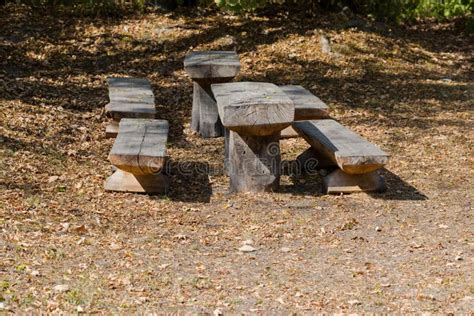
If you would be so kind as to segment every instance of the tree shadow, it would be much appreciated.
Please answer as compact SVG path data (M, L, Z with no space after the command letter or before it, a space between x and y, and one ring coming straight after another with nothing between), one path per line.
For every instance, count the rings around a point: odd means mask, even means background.
M168 196L172 201L209 203L212 195L212 187L209 178L209 172L210 168L208 163L191 161L170 161L167 165L167 173L170 177L170 190Z
M393 173L389 170L385 168L383 168L378 171L385 179L387 187L387 191L383 193L368 193L374 198L386 200L411 200L415 201L426 200L429 198L426 195L419 191L413 186L402 179L397 175Z
M322 182L323 178L320 174L321 169L317 170L315 169L310 175L300 170L297 161L284 161L283 163L287 166L294 166L289 168L282 168L282 176L288 176L293 185L280 185L280 192L293 195L324 195L322 192L323 186ZM387 188L386 192L379 193L371 192L366 192L373 198L388 200L427 200L428 197L411 185L402 179L397 175L386 169L382 168L377 171L385 180ZM326 169L322 172L326 173L330 172L335 169Z

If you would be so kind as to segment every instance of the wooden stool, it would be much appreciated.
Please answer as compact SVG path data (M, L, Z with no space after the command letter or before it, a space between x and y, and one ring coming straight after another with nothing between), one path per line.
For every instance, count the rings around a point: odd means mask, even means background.
M279 188L280 172L280 149L279 145L280 131L292 123L294 116L294 105L290 98L279 88L275 84L256 82L239 82L235 83L213 84L212 89L216 99L220 117L225 128L230 131L226 134L226 152L228 173L230 177L230 191L235 192L248 191L252 192L275 191Z
M240 62L237 54L232 51L196 51L188 54L184 61L184 68L194 82L193 85L193 103L191 128L205 138L219 137L224 135L223 128L219 117L215 100L211 90L211 84L229 82L237 75L240 69Z
M156 114L154 95L150 84L148 80L143 78L108 78L107 80L109 88L109 98L110 102L105 108L107 113L112 119L111 123L106 128L106 138L113 138L117 136L119 127L119 123L122 118L154 118Z
M135 192L146 193L166 193L168 188L168 180L167 176L163 174L166 160L166 145L168 136L169 126L167 120L143 119L122 119L119 124L119 131L109 156L109 161L119 169L105 181L105 191Z

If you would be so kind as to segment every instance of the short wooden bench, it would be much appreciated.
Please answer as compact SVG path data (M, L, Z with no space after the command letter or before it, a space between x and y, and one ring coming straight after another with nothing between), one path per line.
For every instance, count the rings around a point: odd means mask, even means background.
M156 112L153 92L150 84L148 80L143 78L109 78L107 79L109 90L109 98L110 102L106 105L105 109L107 113L112 119L111 123L106 128L106 137L111 138L116 137L118 130L118 124L122 118L155 118Z
M191 129L197 132L204 138L220 137L224 135L224 130L219 117L215 99L211 90L211 84L230 82L238 73L240 69L240 62L237 53L233 51L194 51L186 55L184 62L184 69L193 81L193 99Z
M108 178L105 184L105 190L110 191L151 193L166 193L168 186L168 180L164 172L166 160L166 147L169 128L169 123L165 120L149 119L124 119L120 120L118 133L109 156L109 161L119 169Z
M375 145L369 142L339 123L331 119L324 120L300 121L292 124L293 128L311 145L311 148L302 154L297 160L304 166L310 164L312 159L319 163L321 168L335 167L339 169L324 177L324 188L327 193L343 193L377 191L383 191L385 188L383 177L379 176L376 170L383 167L388 161L389 155Z
M324 119L329 118L329 109L327 105L317 97L309 91L303 87L298 85L287 85L280 87L294 103L295 107L295 121L307 120ZM290 126L281 131L281 138L287 138L298 137L297 132Z

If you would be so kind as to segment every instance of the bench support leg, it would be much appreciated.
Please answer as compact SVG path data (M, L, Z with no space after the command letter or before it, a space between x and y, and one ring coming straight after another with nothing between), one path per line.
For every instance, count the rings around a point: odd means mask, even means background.
M281 160L279 143L280 133L268 136L254 136L240 135L233 131L229 131L228 142L228 155L229 159L227 172L230 177L230 192L268 192L278 190L280 178L280 164Z
M323 189L324 193L331 194L365 192L384 192L386 189L384 178L375 171L364 174L357 174L353 175L345 173L339 169L324 177L323 182Z
M333 170L337 168L337 165L329 159L323 155L319 153L311 147L298 156L296 160L300 169L301 173L312 175L317 174L319 170L324 169L329 170Z
M105 191L131 192L138 193L153 193L166 194L169 186L169 181L167 176L162 174L142 175L136 175L119 169L115 172L106 180L105 187Z
M106 138L116 138L119 128L119 121L113 120L107 125L106 130Z
M218 114L217 105L211 90L211 84L231 81L233 78L210 78L206 79L194 79L193 88L193 102L191 128L192 130L199 133L203 138L209 138L220 137L224 135L224 130Z

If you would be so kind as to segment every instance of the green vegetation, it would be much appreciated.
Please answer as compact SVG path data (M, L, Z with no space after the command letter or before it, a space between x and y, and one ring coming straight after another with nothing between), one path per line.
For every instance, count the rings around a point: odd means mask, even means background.
M88 12L113 14L124 10L143 10L148 4L161 6L169 9L181 5L197 4L203 6L208 7L214 4L221 9L238 13L246 11L252 11L262 8L279 7L286 5L311 13L329 10L341 10L346 7L356 13L380 20L392 20L396 21L411 20L418 18L432 18L443 19L461 16L468 16L467 27L472 23L472 14L474 7L474 0L126 0L40 0L11 0L6 2L22 3L36 7L49 7L68 6L79 12Z
M364 14L380 19L402 20L427 17L444 18L450 18L456 16L461 16L471 14L474 8L474 0L370 0L215 0L215 3L221 8L232 11L253 10L264 7L286 4L296 5L302 9L311 11L323 9L340 9L347 7L357 13Z

